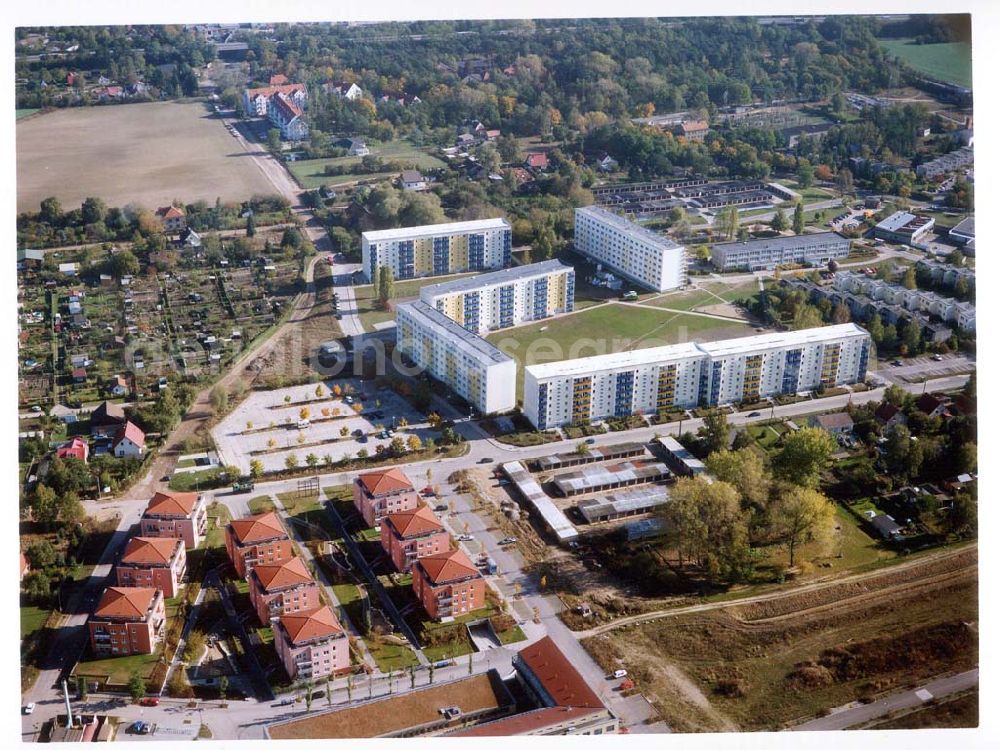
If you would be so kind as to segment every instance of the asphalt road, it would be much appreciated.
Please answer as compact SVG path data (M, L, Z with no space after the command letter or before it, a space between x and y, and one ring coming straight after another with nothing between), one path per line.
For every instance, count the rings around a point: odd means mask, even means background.
M820 731L841 730L866 723L893 713L917 707L931 700L976 687L979 681L979 668L958 674L940 678L928 683L917 689L893 694L869 704L852 703L833 710L831 714L795 726L789 731Z

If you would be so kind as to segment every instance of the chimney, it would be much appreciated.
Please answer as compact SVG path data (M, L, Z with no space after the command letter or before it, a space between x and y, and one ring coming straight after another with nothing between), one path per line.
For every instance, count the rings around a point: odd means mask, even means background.
M63 688L65 705L67 716L67 728L72 727L73 725L73 717L72 713L67 681L65 678L63 681Z

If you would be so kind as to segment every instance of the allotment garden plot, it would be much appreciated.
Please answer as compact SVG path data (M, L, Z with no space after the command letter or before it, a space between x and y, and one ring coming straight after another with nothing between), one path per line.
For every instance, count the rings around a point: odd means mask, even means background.
M423 416L392 391L362 392L360 380L334 381L252 393L212 430L212 434L221 463L238 467L242 473L249 473L251 460L259 460L266 472L286 469L291 455L298 466L308 465L311 454L320 466L356 456L361 449L374 456L381 446L387 448L392 438L385 430L391 429L405 440L412 434L424 439L430 435Z

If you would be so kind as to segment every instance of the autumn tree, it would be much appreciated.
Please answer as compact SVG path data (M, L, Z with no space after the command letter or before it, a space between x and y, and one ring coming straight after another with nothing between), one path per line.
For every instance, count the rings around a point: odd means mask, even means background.
M789 552L789 566L795 566L795 547L813 541L828 541L834 521L834 506L825 496L815 490L799 486L790 486L781 490L772 509L771 528L774 537L787 547Z
M806 427L786 436L782 447L774 459L774 470L775 476L796 485L811 488L817 485L821 472L827 468L837 444L827 431L817 427Z
M744 507L751 506L762 508L766 506L771 485L771 479L764 459L758 451L748 447L738 450L713 452L705 460L707 470L713 477L734 487L742 500Z

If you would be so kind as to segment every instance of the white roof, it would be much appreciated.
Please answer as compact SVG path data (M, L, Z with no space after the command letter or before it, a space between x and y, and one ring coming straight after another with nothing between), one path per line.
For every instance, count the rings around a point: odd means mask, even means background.
M526 366L524 370L538 380L561 376L579 376L591 374L600 371L631 368L691 357L695 358L705 356L695 343L687 343L649 348L548 363Z
M436 337L445 337L455 343L459 348L482 364L489 366L513 361L511 357L479 336L460 325L422 300L410 303L401 303L397 308L397 313L402 312L414 318L416 322L425 327L427 333Z
M697 345L703 352L712 356L726 356L736 354L758 352L763 350L805 345L830 341L853 336L869 336L868 332L854 323L847 323L800 330L765 334L701 343Z
M674 249L682 247L668 237L656 233L620 215L607 210L598 206L589 206L576 209L577 214L586 214L606 224L614 226L616 230L638 240L658 245L663 249Z
M518 281L540 277L555 272L573 272L573 267L555 259L464 277L459 279L432 284L422 287L419 298L428 302L441 295L478 290L491 286L511 283Z
M449 235L479 232L506 228L510 229L510 224L503 218L490 219L417 226L366 232L362 233L363 240L370 242L401 240L413 238Z
M515 461L502 464L502 468L506 472L527 502L529 502L544 521L551 531L561 542L575 539L579 536L575 527L544 492L536 480L521 462Z

